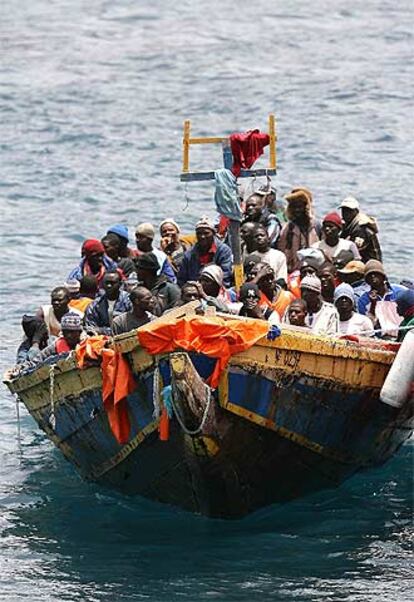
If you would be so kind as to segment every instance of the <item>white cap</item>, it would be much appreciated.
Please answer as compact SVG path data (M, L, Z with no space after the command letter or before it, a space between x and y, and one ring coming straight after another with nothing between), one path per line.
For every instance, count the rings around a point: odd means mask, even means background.
M360 209L360 206L358 201L355 197L349 196L342 201L340 206L338 208Z

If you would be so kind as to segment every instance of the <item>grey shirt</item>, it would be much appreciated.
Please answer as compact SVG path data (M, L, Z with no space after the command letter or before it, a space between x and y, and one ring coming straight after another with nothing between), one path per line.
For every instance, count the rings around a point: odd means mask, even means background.
M149 312L146 312L146 316L138 319L132 311L131 311L120 314L113 319L112 328L113 334L117 335L128 332L137 328L153 320L157 316L155 316Z

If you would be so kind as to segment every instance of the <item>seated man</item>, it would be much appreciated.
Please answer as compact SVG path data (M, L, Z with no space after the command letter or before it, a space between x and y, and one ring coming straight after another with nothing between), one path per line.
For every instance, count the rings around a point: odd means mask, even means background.
M61 323L62 335L51 344L37 354L32 360L35 365L42 362L47 358L56 355L67 353L75 349L81 340L82 330L82 319L77 313L69 312L62 317Z
M366 316L362 315L355 311L355 306L357 300L353 289L351 285L344 283L335 288L334 297L334 304L339 314L339 333L346 335L359 335L368 337L373 336L373 325L370 319Z
M368 284L366 283L364 278L365 268L365 264L360 261L351 261L341 268L337 268L337 275L340 281L350 284L352 287L357 300L361 297L364 292L369 292L370 288Z
M188 249L191 246L180 237L181 231L177 223L171 217L162 221L159 227L160 237L161 235L160 244L161 250L166 254L175 273L177 274L185 253Z
M51 304L41 306L36 313L36 318L45 322L50 337L51 336L59 336L61 329L61 320L64 315L70 311L72 311L83 317L83 312L70 308L70 299L68 291L65 287L59 286L52 290L51 297Z
M76 279L80 281L82 277L86 275L93 276L96 278L98 289L100 289L103 277L106 271L116 269L117 267L116 263L105 254L105 249L103 245L99 240L93 239L84 240L81 251L82 258L78 266L72 270L68 276L67 280Z
M167 277L163 274L157 275L159 272L159 264L156 255L148 252L140 255L136 260L136 268L138 280L141 283L150 291L155 299L155 304L152 312L157 316L161 316L166 310L172 308L180 297L180 290L178 286L169 281Z
M178 284L181 286L186 282L190 280L198 280L201 271L204 266L211 264L215 264L222 268L224 284L227 288L231 286L232 274L232 254L230 248L224 243L219 241L215 236L215 231L214 226L208 217L202 217L196 225L195 229L196 233L196 242L194 246L186 252L183 259L177 276Z
M307 307L306 303L303 299L299 298L292 301L286 310L282 321L287 324L295 326L303 327L307 327L306 321L307 313Z
M196 281L189 281L183 285L181 289L181 297L176 301L175 307L180 307L192 301L204 299L205 294L200 283Z
M158 270L157 275L164 275L170 282L175 283L177 282L176 276L174 271L165 252L152 246L155 235L154 227L149 223L141 223L136 226L135 235L137 248L134 256L139 257L144 254L151 253L157 258L158 264Z
M407 289L403 286L395 284L390 284L387 277L382 263L376 260L369 260L365 265L365 271L364 275L366 283L370 286L370 291L362 294L358 301L358 310L360 314L367 315L372 320L375 329L381 332L380 336L397 337L398 331L398 327L401 321L401 316L397 314L396 294Z
M42 350L48 345L48 331L44 321L33 316L28 315L24 315L22 319L22 326L25 336L17 351L16 364L21 364L32 359Z
M152 313L155 303L154 298L149 290L142 286L136 286L130 293L129 295L132 306L131 310L117 316L113 319L112 330L114 335L116 335L131 331L155 319L155 315Z
M322 287L321 292L323 300L333 304L334 292L336 284L336 269L332 263L327 260L318 270L317 275L321 282Z
M111 335L113 319L120 314L130 310L132 306L129 296L125 291L121 290L121 278L117 270L109 271L105 274L102 282L103 286L104 292L89 305L85 314L85 326L88 332L92 332L98 334Z
M301 295L307 305L308 313L305 320L306 325L310 327L315 334L336 334L339 329L339 315L334 305L323 300L321 293L321 281L315 276L305 276L301 282Z
M270 241L265 227L260 224L256 224L253 234L254 244L254 254L259 255L262 262L266 263L271 266L275 274L276 280L283 280L286 284L287 280L287 268L286 257L282 252L270 247Z
M242 306L238 315L252 318L269 321L270 324L275 325L279 325L280 321L278 313L274 311L269 307L261 306L260 303L260 291L257 285L250 282L243 284L240 288L239 299L242 305Z

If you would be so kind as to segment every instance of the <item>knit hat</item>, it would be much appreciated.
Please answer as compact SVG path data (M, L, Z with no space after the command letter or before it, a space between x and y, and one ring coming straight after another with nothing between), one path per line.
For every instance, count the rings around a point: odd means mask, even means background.
M80 281L76 279L73 279L66 281L63 286L65 287L70 294L74 294L79 292L80 288Z
M62 332L66 330L73 331L82 331L82 320L79 314L73 312L69 312L64 314L60 322Z
M404 316L409 310L414 308L414 289L406 289L404 290L398 290L396 293L396 301L399 314Z
M309 265L317 269L326 261L326 257L320 249L309 247L308 248L304 248L297 251L297 256L301 265L305 262Z
M120 224L114 224L116 225L110 227L107 231L107 234L111 233L115 234L121 238L125 239L128 243L129 241L128 227L124 225Z
M351 196L347 196L341 203L339 207L340 208L358 209L359 211L360 206L358 200Z
M315 276L311 275L313 276L305 276L301 281L300 287L301 289L305 289L321 293L321 282L319 278Z
M167 219L165 219L160 223L159 228L160 235L161 233L162 227L167 224L169 224L173 225L177 232L178 233L182 232L181 231L180 228L173 218L169 218Z
M84 241L81 250L81 254L86 257L86 258L95 253L106 253L103 245L100 240L94 239L88 239Z
M213 223L211 219L207 216L202 216L200 220L196 223L195 228L195 230L202 228L207 228L211 230L215 233L215 228Z
M200 275L205 275L209 277L213 280L221 287L223 286L223 272L220 266L218 266L214 264L211 264L206 266L201 270Z
M350 285L346 283L342 283L336 287L334 293L334 304L342 297L346 297L353 301L354 306L355 304L356 299L354 290L351 285Z
M152 239L154 239L155 235L155 231L153 225L150 223L141 223L136 226L135 233L146 237Z
M378 273L383 275L386 276L386 274L383 265L380 261L372 259L365 264L365 267L364 276L366 280L366 277L371 273Z
M345 274L358 273L362 275L364 275L365 271L365 264L361 261L357 260L353 260L348 263L341 269L337 270L339 274Z
M154 253L143 253L137 258L135 262L138 269L140 269L154 272L158 272L160 266L157 258Z
M340 228L342 228L342 220L338 213L334 212L330 212L322 219L323 223L327 222L332 223L336 225Z

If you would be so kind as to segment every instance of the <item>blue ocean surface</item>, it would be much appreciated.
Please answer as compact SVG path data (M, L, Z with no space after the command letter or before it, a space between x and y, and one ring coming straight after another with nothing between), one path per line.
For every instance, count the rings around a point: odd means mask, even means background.
M392 282L413 277L413 102L414 8L412 1L365 0L303 2L167 0L88 0L2 0L0 7L0 105L1 301L0 342L2 371L12 364L21 335L20 318L48 301L50 290L61 283L79 259L80 243L86 238L102 236L110 225L122 221L132 229L140 221L158 222L172 215L187 232L202 214L214 215L212 184L180 184L183 120L191 118L194 135L222 135L257 127L265 130L269 112L275 112L278 125L278 176L272 179L281 196L296 184L312 189L316 214L321 217L350 193L359 199L363 209L378 219L386 269ZM0 601L16 602L180 600L405 602L413 596L413 439L386 465L352 478L338 489L322 492L285 505L267 508L241 521L209 520L139 498L128 499L83 481L37 428L22 406L18 422L14 397L3 386L0 390ZM192 148L191 168L211 170L221 165L220 147ZM266 166L266 155L258 164Z

